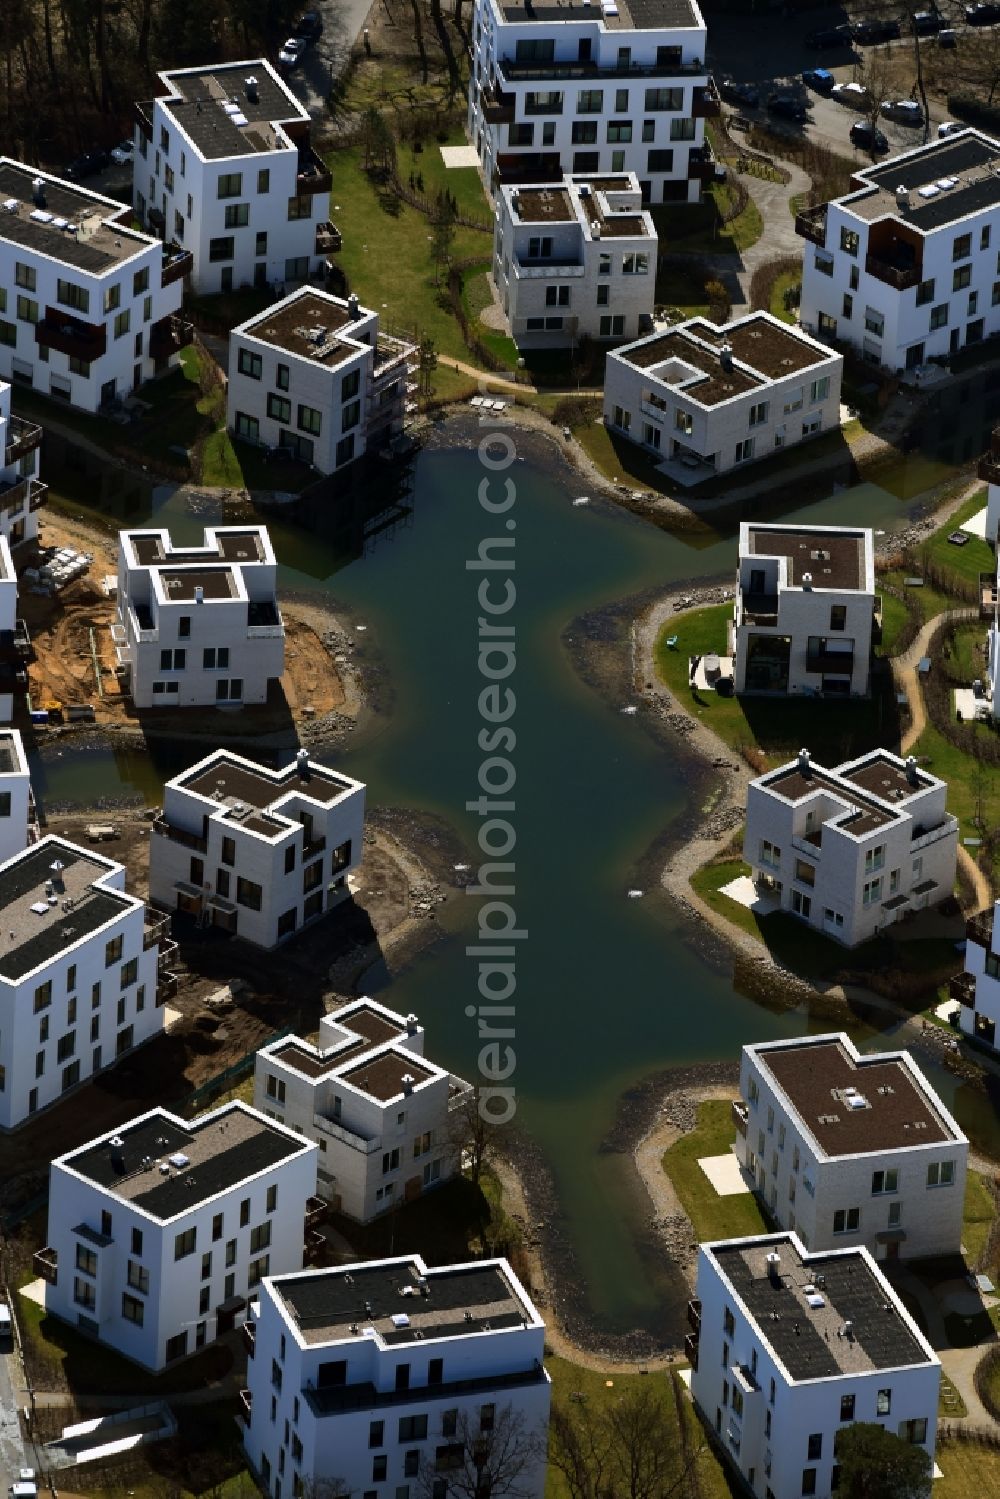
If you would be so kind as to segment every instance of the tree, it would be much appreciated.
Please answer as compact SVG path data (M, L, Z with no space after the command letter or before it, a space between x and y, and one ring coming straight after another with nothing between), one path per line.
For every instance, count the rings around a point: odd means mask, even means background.
M365 109L361 122L361 139L363 151L363 166L366 171L375 171L391 176L395 170L396 158L395 140L386 118L376 105L372 104Z
M975 28L974 38L970 33L969 42L973 60L978 73L977 91L986 91L987 103L992 104L997 89L1000 85L1000 29L990 26Z
M546 1447L540 1431L529 1426L523 1413L508 1405L498 1409L493 1405L483 1405L475 1416L464 1410L459 1411L455 1432L448 1441L447 1474L448 1491L465 1499L528 1499L537 1489L537 1468L545 1463ZM438 1470L438 1458L423 1459L419 1472L419 1488L430 1499L442 1475Z
M456 233L456 212L449 195L445 192L439 192L431 221L433 226L431 252L435 268L435 285L439 284L441 269L448 266Z
M549 1441L549 1465L560 1473L570 1499L664 1499L692 1491L693 1470L707 1447L702 1440L689 1451L678 1438L668 1386L652 1378L595 1410L582 1395L575 1405L556 1402L551 1411Z
M432 392L432 377L438 362L438 358L433 340L430 336L423 336L420 341L418 352L418 381L420 393L426 397L430 396Z
M924 1448L901 1439L876 1423L856 1423L839 1430L835 1453L841 1470L838 1499L925 1499L931 1490L931 1458Z
M860 70L859 81L865 86L867 93L864 108L864 117L871 128L870 153L873 162L877 156L875 141L883 103L893 96L891 69L891 56L888 51L871 47Z
M449 1117L449 1128L452 1146L459 1161L467 1160L469 1167L469 1176L474 1186L478 1186L486 1163L493 1148L498 1127L485 1116L480 1107L480 1090L478 1084L464 1095Z

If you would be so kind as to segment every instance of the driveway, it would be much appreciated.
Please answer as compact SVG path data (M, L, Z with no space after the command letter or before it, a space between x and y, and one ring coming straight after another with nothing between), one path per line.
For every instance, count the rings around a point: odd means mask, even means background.
M372 0L307 0L303 8L313 8L319 11L323 20L323 32L317 43L309 48L300 67L285 76L285 82L314 119L322 118L326 113L326 104L334 79L344 70L353 46L363 26Z
M18 1394L21 1383L20 1369L15 1352L9 1349L0 1356L0 1493L6 1494L9 1485L15 1481L19 1468L32 1465L32 1459L26 1459L22 1441L18 1416Z

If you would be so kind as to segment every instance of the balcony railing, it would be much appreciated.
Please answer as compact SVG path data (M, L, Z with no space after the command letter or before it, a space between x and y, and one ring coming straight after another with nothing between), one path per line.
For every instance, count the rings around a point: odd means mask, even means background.
M516 259L511 263L515 278L519 280L558 279L583 278L587 269L582 264L558 262L525 257Z
M338 1141L364 1154L372 1154L382 1149L382 1135L366 1138L348 1129L341 1123L316 1112L313 1117L314 1127Z
M454 1399L459 1405L462 1396L474 1396L494 1390L501 1391L546 1383L546 1373L538 1362L532 1368L508 1373L495 1373L482 1377L447 1381L436 1385L411 1386L409 1390L377 1390L372 1382L304 1389L303 1394L316 1416L337 1415L352 1411L364 1411L395 1406L408 1406L419 1409L421 1404Z
M192 343L195 335L194 325L175 314L171 314L151 325L149 333L149 357L155 360L166 359Z
M170 999L176 996L178 989L178 980L176 974L168 973L158 976L156 987L156 1007L160 1007Z
M313 1229L307 1229L304 1236L303 1257L307 1264L314 1264L326 1247L326 1239L322 1233Z
M249 1425L251 1420L252 1394L250 1390L243 1388L238 1393L238 1399L241 1407L240 1414L243 1420Z
M243 1342L249 1358L253 1358L255 1354L256 1334L256 1327L254 1322L247 1320L242 1325L241 1331Z
M8 421L6 431L5 464L10 465L18 461L30 452L37 449L41 444L43 433L42 427L17 416L12 416Z
M170 824L161 815L153 820L152 827L152 834L164 837L192 850L203 854L207 853L208 843L207 837L197 835L186 830Z
M794 227L797 234L821 247L825 247L828 211L828 204L808 207L796 213Z
M911 852L917 852L945 838L957 835L958 827L957 819L953 815L949 814L934 828L922 831L918 823L915 829L911 841Z
M966 924L966 939L989 950L992 949L994 918L994 910L987 910L969 918Z
M824 672L842 675L853 675L854 661L854 651L846 652L821 650L807 651L806 662L807 671L817 673Z
M721 113L721 100L715 86L714 81L710 80L708 84L700 88L695 88L693 94L691 116L696 119L717 118Z
M684 1344L685 1355L694 1370L697 1371L698 1365L698 1338L696 1334L692 1333L688 1333L685 1337Z
M307 863L315 857L322 853L326 847L326 841L325 837L319 837L308 841L304 844L302 858L303 863Z
M143 949L149 950L158 945L170 932L170 916L147 908L144 917Z
M313 1227L327 1216L329 1209L329 1205L323 1198L316 1196L310 1196L307 1200L305 1206L305 1223L307 1228Z
M552 61L541 64L502 59L496 64L502 77L510 82L547 81L553 79L587 79L617 81L623 79L668 79L686 77L700 77L707 80L708 70L701 60L686 62L678 61L644 64L612 65L602 66L597 63L576 60Z
M27 499L29 512L39 509L43 503L49 487L32 477L22 479L5 488L0 488L0 513L7 514L19 511Z
M35 1274L51 1285L57 1284L58 1270L58 1251L49 1245L33 1254L33 1267Z
M771 594L741 592L738 596L743 618L749 622L762 625L777 625L779 600L777 593Z
M332 222L326 221L316 226L315 254L320 255L334 253L340 251L342 247L342 233Z
M153 105L151 101L140 102L136 101L133 106L134 123L150 143L153 137L152 116Z
M949 979L948 984L950 997L959 1002L963 1007L975 1009L976 983L975 976L965 971Z
M52 349L89 364L101 358L107 350L107 331L104 324L91 324L51 306L47 306L44 318L35 324L35 339L38 346Z
M277 623L253 625L248 624L246 628L246 635L248 639L275 639L282 638L285 633L285 628L283 623L280 619Z
M733 1100L731 1110L732 1123L739 1134L746 1136L748 1129L748 1107L742 1100Z
M988 452L979 460L978 469L978 476L984 483L1000 484L1000 458Z
M299 152L296 185L299 194L313 194L329 192L332 186L332 175L330 170L322 159L310 146Z
M489 91L483 93L483 116L486 123L492 125L500 125L513 123L515 119L516 96L501 92Z
M193 253L174 243L164 246L161 273L161 288L190 276L193 269Z
M869 253L865 261L865 269L867 273L885 284L897 290L904 290L917 286L922 278L922 269L919 265L901 266Z
M716 169L716 163L706 146L691 151L688 158L687 179L708 182L714 180Z
M699 1298L692 1298L687 1302L686 1313L687 1321L690 1328L697 1336L700 1332L702 1317L702 1305Z

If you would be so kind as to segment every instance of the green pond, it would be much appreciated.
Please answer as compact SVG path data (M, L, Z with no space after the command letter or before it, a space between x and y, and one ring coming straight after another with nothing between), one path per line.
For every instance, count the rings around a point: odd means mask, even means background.
M741 1043L807 1028L806 1014L775 1015L734 992L727 961L704 959L678 914L652 890L633 899L637 864L684 813L696 789L689 762L655 742L641 722L585 685L575 671L563 634L586 611L681 580L730 576L735 562L734 532L686 542L602 502L573 506L581 486L550 443L519 433L516 484L516 605L504 619L516 625L517 667L508 682L516 694L514 849L517 921L528 934L518 945L515 1031L517 1122L540 1146L557 1188L559 1231L576 1254L577 1276L569 1299L588 1310L597 1334L618 1335L637 1328L661 1338L675 1331L684 1288L646 1231L650 1215L619 1155L600 1148L622 1094L651 1074L671 1066L736 1057ZM391 712L335 762L367 783L369 803L422 808L443 815L474 849L479 820L464 809L479 793L478 575L465 569L484 536L504 535L504 520L486 515L476 496L485 472L470 442L476 431L464 418L439 434L415 462L411 521L350 562L330 539L330 517L269 518L284 592L331 599L351 626L366 625L391 681ZM472 1080L477 1068L475 960L465 954L482 901L455 893L438 911L444 938L399 975L371 974L372 985L393 1008L417 1012L428 1029L428 1054ZM155 800L161 780L192 757L180 748L152 757L97 747L46 751L33 757L36 793L44 804L113 798L131 790ZM890 491L865 484L790 513L805 522L865 523L888 531L904 524L914 497L901 468ZM128 501L129 524L151 516L182 541L196 537L209 514L191 515L177 494L162 490Z

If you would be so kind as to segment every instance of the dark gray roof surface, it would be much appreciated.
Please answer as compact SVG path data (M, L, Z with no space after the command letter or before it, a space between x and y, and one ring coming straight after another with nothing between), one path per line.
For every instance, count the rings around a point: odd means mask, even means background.
M83 271L99 274L149 248L149 239L117 225L109 227L102 222L110 217L128 212L127 205L107 203L68 182L43 179L44 211L75 225L84 224L84 229L75 233L31 218L30 214L34 209L32 183L37 174L34 169L4 160L0 165L0 203L17 200L19 207L15 213L0 207L0 239L31 249ZM91 316L97 322L101 309L91 307Z
M36 845L6 867L0 875L0 976L16 983L59 952L96 931L131 907L131 900L113 891L91 889L92 883L108 872L108 866L70 844L55 840ZM58 899L50 905L46 895L46 882L52 878L51 864L58 859L65 867L54 891ZM45 902L46 912L36 913L30 907ZM63 910L63 901L72 898L72 910Z
M275 149L276 143L268 126L273 122L308 118L300 106L294 104L259 60L250 64L212 66L190 74L167 73L166 81L182 98L178 101L165 100L164 104L205 158L217 159ZM223 101L235 102L248 124L237 127L223 108ZM256 100L248 97L246 83L248 76L257 79Z

